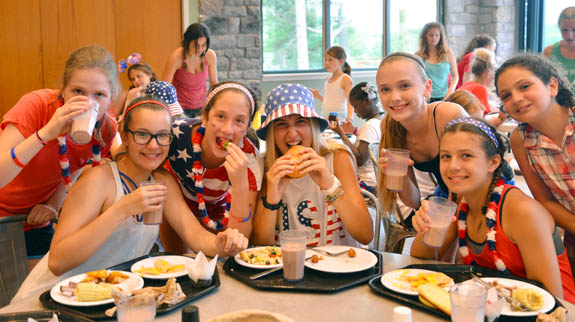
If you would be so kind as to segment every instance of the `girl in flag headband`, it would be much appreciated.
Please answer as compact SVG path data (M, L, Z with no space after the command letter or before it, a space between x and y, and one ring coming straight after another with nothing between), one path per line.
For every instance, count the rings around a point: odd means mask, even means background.
M82 273L116 265L149 253L158 235L159 225L146 225L142 215L147 212L162 209L164 221L171 223L188 247L196 251L201 251L209 255L232 256L246 248L248 240L234 228L215 235L203 228L193 217L186 205L177 182L170 174L161 167L167 156L172 137L170 113L166 103L149 95L135 99L127 108L124 117L122 140L126 153L120 160L107 162L80 177L64 203L59 223L49 252L32 271L16 297L21 298L31 293L50 288L62 279ZM142 185L146 180L159 184Z
M541 204L526 195L519 189L505 183L501 175L505 162L503 158L506 148L499 135L492 126L482 120L469 118L460 118L449 122L440 141L440 168L441 174L450 191L459 197L460 202L457 214L449 229L438 255L443 258L453 258L448 253L454 243L458 243L458 253L465 264L482 266L508 274L539 281L553 294L570 302L575 301L575 287L568 259L553 219ZM428 202L424 201L412 220L418 233L411 250L411 256L423 258L434 258L434 250L423 243L423 235L429 231Z
M278 232L290 229L309 231L308 246L332 244L349 245L368 244L373 236L372 221L358 186L354 157L344 145L325 142L320 133L328 127L328 121L315 112L313 96L307 87L297 84L282 84L273 89L266 97L265 110L267 117L257 133L261 140L266 140L265 168L266 178L258 202L251 239L253 243L266 245L273 244ZM296 145L302 146L297 164L287 150ZM304 177L292 178L296 169Z
M252 220L257 192L260 188L262 175L261 166L262 161L255 146L246 136L257 105L254 93L247 85L233 81L217 83L207 95L207 102L202 111L201 119L182 118L173 123L174 139L170 147L169 160L166 167L178 181L189 208L205 228L214 232L221 231L229 227L237 229L247 237L251 234ZM174 227L165 222L161 228L161 236L164 247L167 251L180 252L187 251L186 245L173 233Z

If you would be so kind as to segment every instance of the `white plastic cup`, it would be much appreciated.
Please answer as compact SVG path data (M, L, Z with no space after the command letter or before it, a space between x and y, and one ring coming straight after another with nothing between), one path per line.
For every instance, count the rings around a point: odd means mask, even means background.
M481 285L474 283L459 283L450 287L450 297L452 314L451 315L451 321L458 322L484 322L485 310L487 294L487 290Z
M143 223L147 225L157 225L161 224L162 220L163 212L163 203L160 209L154 211L150 211L143 213ZM148 186L159 185L166 186L166 182L156 181L144 181L139 183L140 187L144 186Z
M429 231L424 233L423 241L427 246L437 248L442 246L446 234L457 209L457 203L441 197L434 196L429 199L428 215L430 218L431 222L429 226Z
M155 297L147 294L139 294L137 295L131 296L121 300L116 303L117 309L117 318L119 322L151 322L155 321L156 309L156 302Z
M90 100L90 108L81 114L75 117L72 122L70 136L75 143L80 144L86 144L90 142L92 138L93 131L97 120L100 107L97 101Z
M279 236L282 254L283 268L283 276L286 281L291 282L297 282L303 279L304 275L307 233L304 231L292 230L281 231Z
M410 153L408 150L391 148L385 150L386 156L388 160L388 165L385 171L385 186L387 190L394 191L398 192L403 190L404 177L407 174L409 157Z
M412 312L410 308L403 306L397 306L393 308L392 322L412 322Z

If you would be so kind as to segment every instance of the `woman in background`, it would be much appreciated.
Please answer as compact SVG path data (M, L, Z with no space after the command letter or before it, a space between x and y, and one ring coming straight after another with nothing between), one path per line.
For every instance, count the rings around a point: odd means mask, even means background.
M544 51L545 56L557 62L558 65L563 69L572 89L575 89L575 7L566 7L561 13L558 20L558 24L560 29L563 40L552 45L547 46Z

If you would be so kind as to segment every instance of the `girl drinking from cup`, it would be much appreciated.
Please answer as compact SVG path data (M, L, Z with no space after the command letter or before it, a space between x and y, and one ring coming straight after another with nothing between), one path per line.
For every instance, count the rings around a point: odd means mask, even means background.
M423 59L427 73L432 82L432 87L429 99L430 102L441 101L454 92L459 79L456 60L453 51L448 47L447 39L443 25L437 22L430 22L424 26L419 36L419 49L415 54ZM452 78L449 80L449 75Z
M4 117L0 127L0 216L8 216L18 214L28 214L25 226L26 247L29 258L40 258L48 251L53 232L51 220L55 218L66 194L66 188L70 186L80 173L80 169L92 158L92 166L99 164L101 156L109 151L116 132L117 125L115 119L110 114L111 103L118 93L118 80L113 57L103 48L96 46L87 46L74 51L67 60L60 90L47 89L37 90L25 95ZM70 137L73 120L84 113L91 115L96 123L92 134L87 134L88 144L79 144Z
M331 113L336 113L343 120L350 123L353 116L353 107L347 99L354 82L351 77L351 67L346 61L347 56L344 49L339 46L332 46L325 53L324 61L325 69L332 75L325 80L324 91L323 97L316 88L311 90L316 99L322 101L323 114L327 115Z
M141 60L142 56L138 53L133 53L126 59L121 60L118 65L119 71L122 73L126 72L130 85L129 89L123 93L120 100L121 104L116 109L116 115L119 119L123 114L124 110L131 101L136 98L145 95L146 86L150 83L159 79L152 69L152 67L147 63Z
M259 138L266 141L266 153L265 157L266 177L259 200L251 239L254 244L273 245L278 232L289 230L302 230L308 232L308 247L328 244L345 245L369 244L373 236L373 224L358 185L353 156L341 145L328 145L321 137L321 132L328 127L328 120L315 113L312 93L304 86L297 84L284 84L276 87L267 95L265 109L267 116L266 120L257 132Z
M201 119L182 119L174 122L174 140L171 144L169 162L166 167L177 180L189 207L203 226L213 232L221 231L227 227L236 228L246 236L250 236L252 226L251 219L254 210L257 193L261 185L261 160L259 152L246 135L257 105L253 91L243 83L228 81L216 84L208 94ZM164 248L168 251L177 252L187 252L186 246L174 232L175 227L164 221L160 232Z
M509 274L541 282L553 295L571 302L575 302L575 286L567 256L560 237L552 218L542 205L527 196L520 190L511 185L505 184L501 174L503 170L505 147L501 138L494 128L481 120L469 118L460 118L448 123L440 142L441 174L450 191L457 194L461 201L458 208L457 221L452 222L439 250L439 256L443 257L457 240L460 256L465 264L475 264ZM426 234L430 231L429 203L424 201L412 220L418 233L411 249L411 256L423 258L433 258L434 251L423 242Z
M573 134L575 127L575 96L568 83L552 62L538 55L523 54L508 60L497 70L495 78L497 92L503 103L507 114L521 124L511 133L510 142L514 156L535 199L541 203L553 217L557 225L565 230L564 242L570 259L572 270L575 263L575 164L573 159L575 155L575 138Z
M403 189L399 192L391 191L384 186L385 172L389 162L386 149L395 148L409 150L411 159L410 165L421 171L433 173L443 195L447 195L448 190L440 175L439 168L439 142L441 135L440 130L451 120L461 116L467 116L466 112L457 104L445 102L427 104L432 85L426 74L425 66L420 58L409 53L397 52L389 55L382 61L378 69L376 77L377 85L381 102L386 112L386 116L381 123L382 133L382 139L379 146L381 150L380 154L379 165L382 169L379 181L381 185L378 190L382 196L384 212L392 213L398 196L406 206L415 209L419 208L420 200L428 196L420 196L417 183L411 167L403 180ZM405 222L410 225L412 217L408 217Z
M373 143L379 143L381 136L380 124L383 117L383 112L378 105L377 89L372 85L365 82L362 82L353 87L349 95L349 100L354 109L356 114L366 121L357 132L356 144L351 143L345 134L343 127L347 124L351 125L351 123L344 123L341 125L337 122L330 122L330 128L339 135L342 141L349 147L355 158L358 166L358 175L360 179L360 186L372 193L376 195L377 184L377 180L374 167L377 166L371 160L369 153L369 145Z
M160 210L189 248L211 255L227 256L236 254L247 246L247 239L236 230L230 229L215 235L202 228L187 208L177 183L168 172L160 168L166 158L172 138L170 108L162 101L149 95L133 100L125 111L122 138L127 153L117 162L110 161L81 176L70 192L63 206L60 220L49 252L32 271L15 297L20 298L43 289L48 289L61 280L74 275L113 266L149 253L158 235L159 225L147 225L144 213ZM147 180L157 184L144 185Z

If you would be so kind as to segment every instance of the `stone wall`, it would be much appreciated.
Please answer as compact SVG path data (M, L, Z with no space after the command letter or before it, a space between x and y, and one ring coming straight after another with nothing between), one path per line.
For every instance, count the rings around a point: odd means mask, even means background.
M472 37L476 34L484 33L494 37L497 43L496 55L500 61L508 58L516 52L516 0L445 0L445 25L449 43L457 58L463 53Z
M260 0L199 0L200 21L204 23L209 27L212 34L210 47L215 51L218 61L218 77L219 81L230 79L244 81L254 88L260 97L260 87L262 71L261 48L261 29Z

